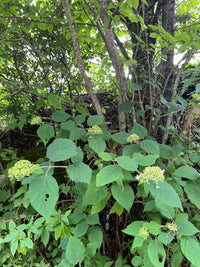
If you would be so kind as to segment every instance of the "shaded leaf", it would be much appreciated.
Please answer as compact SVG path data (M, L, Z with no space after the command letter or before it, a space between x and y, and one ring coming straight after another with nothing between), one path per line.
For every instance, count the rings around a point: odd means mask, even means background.
M66 247L66 258L69 262L70 264L75 265L82 262L84 258L85 248L83 244L78 238L71 236L70 237Z
M55 207L59 194L58 195L59 189L58 185L56 181L52 176L47 174L48 175L40 174L42 175L37 175L31 182L29 186L28 196L29 196L31 204L35 210L47 219L49 218Z
M74 143L69 139L65 139L61 138L60 139L56 139L48 146L47 151L47 158L54 162L61 161L68 159L76 155L77 153L76 147Z

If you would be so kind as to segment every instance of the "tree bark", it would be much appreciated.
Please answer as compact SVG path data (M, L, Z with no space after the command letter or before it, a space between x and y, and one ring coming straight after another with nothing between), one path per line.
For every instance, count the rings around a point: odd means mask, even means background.
M109 25L105 32L105 37L104 41L111 60L116 74L116 78L118 82L119 100L119 105L123 103L125 100L127 89L127 83L123 63L121 59L114 40L114 36L113 31L111 27L111 25ZM100 16L103 22L103 24L108 16L108 1L106 0L100 0ZM121 112L120 114L119 112L119 130L121 131L125 131L126 129L126 119L125 112Z
M92 100L94 106L96 110L97 114L104 117L103 113L98 100L94 92L92 84L88 76L85 71L82 58L80 51L79 44L76 33L74 28L73 21L71 14L70 8L67 0L62 0L63 7L69 24L70 26L70 31L73 44L76 57L79 70L82 76L85 83L85 87L89 94Z

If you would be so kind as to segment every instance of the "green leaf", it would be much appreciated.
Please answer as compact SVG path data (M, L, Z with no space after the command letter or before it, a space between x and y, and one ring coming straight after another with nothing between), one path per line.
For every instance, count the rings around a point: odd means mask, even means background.
M148 156L143 155L140 153L134 153L133 155L133 159L136 159L139 165L144 166L148 166L153 165L159 156L157 155L146 155Z
M70 264L75 265L82 262L84 258L85 248L83 244L78 238L71 236L70 237L66 247L66 258L69 262Z
M171 243L171 242L174 238L171 234L167 233L161 233L158 237L159 240L166 246Z
M187 182L184 188L186 193L187 193L187 195L191 202L194 204L200 209L200 180L198 179L199 180L189 181Z
M104 152L102 152L98 154L100 158L104 161L109 161L113 160L116 156L116 154L112 153Z
M100 170L96 177L96 185L98 186L102 186L110 183L114 181L116 181L122 178L123 178L123 174L120 167L116 165L110 165L105 167Z
M129 171L136 171L138 166L138 163L136 159L133 159L128 156L120 156L115 159L118 163L120 167Z
M110 214L116 213L118 216L122 216L121 215L123 212L124 209L116 200L110 211Z
M147 134L147 129L141 125L137 123L135 123L130 132L136 134L142 139L147 136L148 132Z
M61 103L60 102L60 97L56 95L49 95L47 98L48 104L52 106L57 109L61 109L62 107Z
M127 139L130 135L129 133L123 132L119 132L115 134L114 134L111 136L114 141L120 144L125 144L129 143L127 141Z
M178 227L178 232L180 235L189 236L195 235L195 234L199 232L199 231L192 223L185 219L177 219L176 218L175 223Z
M126 101L121 104L120 105L118 110L120 112L118 113L125 112L128 114L132 109L134 105L134 103L132 101L128 100Z
M71 131L72 129L76 127L74 121L70 120L67 121L63 123L61 123L60 128L67 131Z
M166 255L165 250L162 243L157 239L150 241L148 247L148 255L151 262L154 266L159 267L164 267L165 259L166 259Z
M10 242L10 246L11 252L14 258L14 256L18 247L18 240L15 239Z
M141 144L141 148L145 151L149 153L159 155L159 148L158 143L152 140L147 140L149 139L142 141Z
M139 256L134 256L134 257L131 261L132 266L143 266L143 258Z
M89 117L87 121L88 126L100 125L103 124L103 117L101 116L95 115L93 115Z
M134 197L134 193L130 185L126 184L122 186L120 185L112 185L111 191L114 198L122 207L129 211L130 211L131 208L133 204L135 196Z
M153 235L157 235L161 233L160 226L161 225L157 223L159 222L153 221L149 221L151 222L144 222L143 227L144 227Z
M40 138L44 144L46 147L46 145L51 138L54 137L55 134L53 126L49 124L43 124L42 126L41 124L37 131L37 134Z
M133 91L142 90L142 86L133 82L128 82L128 84L132 89ZM131 2L133 2L132 0Z
M183 259L183 255L180 250L177 251L172 253L172 257L171 262L172 265L170 266L175 267L180 267L181 265L181 263Z
M167 204L169 206L173 207L177 207L183 210L182 207L181 202L178 195L171 185L170 185L165 181L161 182L157 183L159 184L155 184L154 182L150 182L149 188L151 193L154 197L156 200L156 198L160 201Z
M67 172L71 180L75 181L76 182L80 182L89 184L91 180L92 170L89 168L90 167L82 162L78 162L71 165L69 165L67 169Z
M59 188L56 181L52 176L47 174L48 175L37 175L31 182L29 186L28 196L30 199L31 204L36 211L38 212L47 219L49 218L54 209L59 196L58 191L59 193Z
M48 232L47 228L44 228L42 231L41 236L41 240L45 247L46 247L47 243L48 244L50 236L49 231Z
M75 122L79 125L80 125L85 122L86 116L84 115L77 115L75 118Z
M96 187L96 184L94 183L92 183L88 185L88 188L85 193L83 197L83 204L86 205L93 205L99 202L105 198L107 194L107 187L105 186L100 187Z
M106 148L106 144L102 137L98 135L96 136L90 136L88 140L88 143L91 148L97 153L99 153L104 152L104 151Z
M109 199L111 195L110 192L108 192L105 198L99 202L92 206L91 214L94 215L92 214L98 213L104 209L107 204L108 200Z
M181 166L183 167L179 167L174 173L175 176L177 176L190 179L192 180L196 179L200 177L200 174L193 168L189 166Z
M82 138L86 133L86 132L83 128L75 127L77 128L73 128L70 132L70 136L68 137L72 140L77 140L82 139Z
M69 139L65 139L61 138L60 139L56 139L49 145L47 149L47 153L46 157L50 159L51 161L55 162L59 161L63 161L72 157L76 155L77 153L76 147L74 143Z
M107 16L104 22L103 29L104 34L105 33L110 24L111 20L111 17L109 16Z
M86 221L89 225L94 225L99 224L99 215L98 214L95 214L87 216Z
M162 158L167 159L171 159L173 155L171 147L169 145L159 144L159 154Z
M144 221L134 221L134 222L130 224L126 227L127 228L121 231L124 232L126 234L133 236L138 236L139 234L140 229L143 227Z
M52 114L51 118L53 118L51 119L57 122L64 122L70 118L72 116L70 115L64 111L58 110L57 110Z
M198 77L194 77L189 79L184 83L184 84L182 88L183 92L184 90L184 89L190 85L192 83L200 79Z
M181 248L182 252L187 259L193 264L196 266L200 266L200 256L199 258L200 252L200 247L198 242L196 238L197 237L191 236L182 236L180 239Z
M97 244L97 248L100 248L102 243L103 238L103 234L100 228L96 226L94 226L90 228L88 232L88 239L91 243L96 244Z
M88 229L88 223L86 221L82 221L76 225L74 231L74 236L76 237L80 237L85 235Z
M167 218L172 219L175 217L175 211L174 207L172 207L168 205L167 204L160 201L160 199L155 198L155 202L156 206L162 215Z
M133 254L133 250L136 248L138 248L142 247L143 244L145 240L144 238L140 236L136 236L134 239L133 243L131 247L131 251Z

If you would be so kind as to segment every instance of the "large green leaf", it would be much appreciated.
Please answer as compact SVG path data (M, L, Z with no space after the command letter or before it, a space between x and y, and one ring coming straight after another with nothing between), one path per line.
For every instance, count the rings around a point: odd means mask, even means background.
M178 227L178 232L180 235L189 236L195 235L195 234L199 232L199 231L192 223L185 219L177 219L176 218L175 223Z
M72 116L70 115L64 111L58 110L56 110L52 115L52 120L56 121L57 122L64 122Z
M139 235L139 232L142 227L143 227L144 221L135 221L133 222L126 227L127 228L121 231L124 232L124 233L132 236L136 236Z
M88 188L85 193L83 197L83 204L86 205L92 205L97 203L106 198L107 192L107 187L105 186L100 187L96 187L96 184L94 183L92 183L88 185Z
M123 207L127 210L130 211L131 208L133 204L134 200L134 193L130 185L126 184L122 186L120 185L113 185L111 189L112 194L115 200Z
M148 247L148 255L151 262L154 266L159 267L164 267L165 259L166 259L166 255L165 250L162 243L157 239L150 241Z
M71 236L70 237L66 247L66 258L69 262L70 264L75 265L82 262L84 258L85 248L83 244L78 238Z
M142 141L141 144L142 149L147 152L153 154L159 155L159 148L158 143L152 140L147 140L149 139Z
M131 157L127 156L120 156L115 159L118 163L120 167L126 170L131 171L136 171L138 166L138 163L136 159L132 159Z
M159 184L155 184L154 182L150 182L149 188L151 193L154 197L156 200L156 198L162 202L167 204L169 206L173 207L177 207L181 209L182 211L182 207L181 202L178 195L171 185L170 185L165 181L161 182L157 183Z
M89 117L87 121L88 126L101 125L103 122L103 117L98 115L93 115Z
M147 134L147 129L141 125L137 123L136 122L130 132L136 134L142 139L147 136L148 132Z
M67 172L71 180L75 181L76 182L88 183L89 184L91 180L92 170L89 168L90 167L82 162L76 162L78 163L74 163L74 164L67 167Z
M171 242L174 238L174 236L168 233L162 232L164 233L161 233L158 237L158 238L166 247L170 242L171 244Z
M88 140L88 143L91 148L97 153L105 152L104 151L106 147L106 144L102 137L98 135L96 136L90 136Z
M171 147L169 145L159 144L159 154L162 158L167 159L171 159L173 155Z
M127 139L130 135L129 133L123 132L120 132L116 133L111 136L114 141L120 144L125 144L129 143L127 141Z
M134 103L132 101L128 100L126 101L121 104L120 103L119 110L118 108L119 113L124 112L129 113L133 107L134 105Z
M185 257L193 264L197 267L198 266L200 266L200 248L199 243L196 238L197 237L191 236L182 236L180 239L181 249Z
M134 153L133 155L133 159L137 159L138 164L142 166L148 166L153 165L159 156L157 155L146 155L146 156L140 153Z
M192 180L196 179L200 177L200 174L193 168L189 166L181 166L183 167L179 167L174 173L175 176L177 176L190 179Z
M155 202L156 206L162 215L167 218L172 219L175 217L175 211L174 207L172 207L168 205L167 204L160 201L160 199L155 198Z
M186 193L187 193L187 195L191 202L194 204L200 209L200 180L198 179L199 180L189 181L187 182L184 188Z
M82 139L82 138L86 133L86 132L83 128L75 127L77 128L73 128L70 132L70 136L68 137L72 140L77 140Z
M57 109L61 109L62 107L61 103L60 102L60 97L56 95L49 95L47 99L49 105L51 105Z
M88 224L85 220L83 221L79 222L81 223L76 224L74 231L74 236L76 237L80 237L86 234L86 233L88 229Z
M94 226L90 228L88 232L88 238L91 243L96 244L97 244L97 248L100 248L102 243L103 238L103 234L100 228L101 227Z
M48 219L54 209L55 206L58 199L59 193L58 195L59 189L59 188L56 181L52 176L47 174L48 175L40 174L42 175L37 175L31 182L29 186L28 196L30 199L31 204L36 211L38 212L47 219Z
M100 170L96 177L96 185L98 186L102 186L110 183L114 181L116 181L122 178L123 178L123 174L121 168L119 166L115 165L110 165L105 167Z
M40 138L44 144L46 147L46 145L51 138L54 137L55 134L53 126L49 124L44 124L42 125L38 128L37 133Z
M72 157L76 155L77 153L76 147L74 143L69 139L65 139L61 138L60 139L56 139L48 146L47 151L47 155L46 155L51 161L55 162L59 161L63 161Z

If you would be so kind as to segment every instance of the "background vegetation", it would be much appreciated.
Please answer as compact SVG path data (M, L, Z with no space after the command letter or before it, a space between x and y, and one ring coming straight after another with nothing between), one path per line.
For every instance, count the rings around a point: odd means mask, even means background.
M1 117L0 154L0 266L7 266L154 266L191 266L196 267L200 266L199 232L200 228L200 188L199 121L200 111L199 54L200 46L199 1L133 0L111 1L101 0L57 1L32 1L0 0L0 111Z

